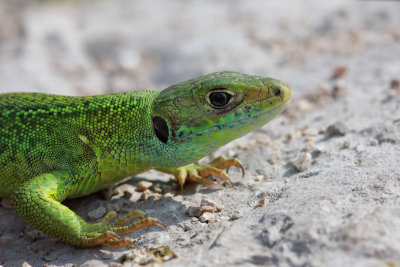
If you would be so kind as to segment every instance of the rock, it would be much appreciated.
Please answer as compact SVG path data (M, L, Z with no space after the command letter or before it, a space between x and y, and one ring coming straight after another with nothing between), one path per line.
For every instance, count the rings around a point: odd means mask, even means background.
M190 224L186 223L184 224L183 225L183 230L186 232L192 230L192 228Z
M269 202L269 200L264 197L260 199L255 207L256 208L265 207Z
M121 207L116 203L106 203L106 208L107 212L113 211L117 212L119 211Z
M256 176L255 176L253 180L257 182L262 182L264 179L264 175L258 175Z
M102 191L103 193L103 195L106 200L110 200L112 198L114 190L111 188L109 189L107 189Z
M231 216L231 220L237 220L243 217L243 215L239 213L236 213Z
M201 201L200 206L211 206L213 208L215 207L215 203L216 202L212 201L206 197L203 197Z
M107 212L106 208L102 206L99 207L88 212L88 216L90 220L96 220L103 217Z
M332 73L331 77L332 79L336 79L341 77L345 74L347 73L348 69L346 66L339 66L335 68Z
M336 123L331 125L327 128L326 133L328 137L340 136L344 136L347 133L348 129L342 122L338 122Z
M148 181L142 181L138 183L136 187L136 191L141 192L145 192L143 191L147 190L153 186L153 183L152 183Z
M202 215L202 211L201 210L199 207L195 207L191 206L186 210L186 214L190 217L198 217Z
M145 201L151 194L150 190L146 190L148 189L144 190L142 194L139 199L141 201Z
M162 198L162 195L158 193L152 193L147 199L148 201L152 201L157 200Z
M343 144L343 148L345 148L346 149L350 147L351 143L349 140L346 140Z
M199 220L203 223L208 222L206 223L210 222L214 222L216 221L216 217L215 217L214 213L206 212L202 214L199 218Z
M56 251L56 250L52 248L44 254L43 259L48 262L55 261L58 257L58 256L60 253L60 251Z
M301 172L306 170L311 166L312 162L312 156L311 154L307 152L306 153L302 152L304 153L299 153L295 160L293 164L297 171Z
M400 79L392 79L391 81L390 88L396 90L400 90Z
M370 145L373 146L378 146L379 142L377 139L374 138L370 140Z
M224 205L218 205L215 207L215 211L218 212L222 212L224 208Z
M201 213L202 214L206 213L204 212L214 213L214 207L210 206L202 206L200 207Z
M154 192L160 194L162 194L162 189L159 187L154 187Z
M21 266L22 267L32 267L32 265L31 265L27 262L23 262Z
M29 240L32 242L33 242L44 237L44 235L41 231L34 229L33 230L26 232L25 235L28 239Z

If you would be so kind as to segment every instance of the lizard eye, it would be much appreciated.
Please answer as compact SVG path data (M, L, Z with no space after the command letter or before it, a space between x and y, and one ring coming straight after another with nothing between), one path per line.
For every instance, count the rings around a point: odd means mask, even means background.
M223 108L227 106L229 103L232 97L232 94L221 90L227 90L223 88L219 89L216 89L208 94L208 101L211 107L219 109L219 108Z

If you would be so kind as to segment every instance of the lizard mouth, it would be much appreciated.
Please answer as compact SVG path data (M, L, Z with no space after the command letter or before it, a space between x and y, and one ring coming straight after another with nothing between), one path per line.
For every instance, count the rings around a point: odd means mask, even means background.
M262 120L261 124L259 127L267 123L267 122L275 117L284 110L287 106L290 100L286 100L288 101L283 102L279 105L273 108L266 111L261 111L260 113L247 117L249 118L244 118L236 120L223 124L219 124L202 131L195 134L196 136L200 136L225 128L235 128L233 127L239 124L244 124L248 122L256 120L261 117L265 116L267 120ZM267 116L267 114L271 114L273 116Z

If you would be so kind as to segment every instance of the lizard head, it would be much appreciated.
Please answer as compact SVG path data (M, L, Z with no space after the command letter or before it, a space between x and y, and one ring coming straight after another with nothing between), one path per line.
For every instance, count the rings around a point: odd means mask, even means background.
M285 109L291 96L291 92L287 85L280 81L275 79L232 72L218 72L183 82L165 89L155 98L152 116L155 133L159 140L167 145L175 146L184 146L191 154L195 150L199 158L221 146L265 124Z

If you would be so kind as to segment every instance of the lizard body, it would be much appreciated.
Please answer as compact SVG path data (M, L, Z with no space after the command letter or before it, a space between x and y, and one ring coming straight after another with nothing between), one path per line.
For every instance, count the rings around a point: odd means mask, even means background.
M285 109L291 94L287 86L278 80L232 72L221 72L207 75L175 85L161 91L143 91L104 95L79 97L61 96L37 93L16 93L0 95L0 196L9 196L14 210L26 222L47 234L73 245L85 247L103 244L112 247L132 246L132 241L117 236L130 233L146 226L156 225L166 228L159 220L147 216L141 211L133 211L118 219L112 211L99 223L89 224L61 203L64 199L83 196L114 186L128 177L151 169L155 169L174 174L182 186L187 179L206 184L215 184L204 177L212 173L230 182L223 169L233 165L242 168L237 160L217 159L209 165L189 165L223 145L261 126Z

